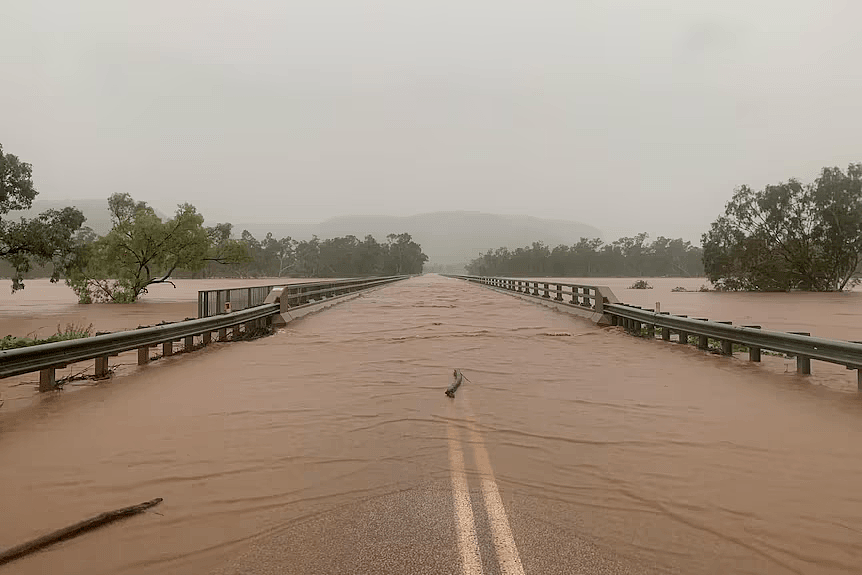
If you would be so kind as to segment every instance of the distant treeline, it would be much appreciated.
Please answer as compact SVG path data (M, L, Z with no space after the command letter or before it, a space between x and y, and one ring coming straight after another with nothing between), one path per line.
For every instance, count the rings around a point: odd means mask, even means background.
M466 267L468 274L490 276L565 277L642 277L665 276L698 277L704 274L702 259L703 250L687 241L660 237L648 244L648 234L642 233L634 237L623 237L607 245L600 239L583 238L573 246L562 245L552 248L536 241L530 246L510 250L504 247L491 250L470 262Z
M269 232L263 240L258 240L248 231L244 229L238 241L245 249L246 258L240 263L227 265L211 262L193 277L353 277L357 276L415 274L421 273L428 258L409 233L389 234L383 244L370 235L361 240L351 235L321 240L316 236L309 240L295 240L290 237L277 239ZM229 224L221 224L223 237L230 237L231 229Z

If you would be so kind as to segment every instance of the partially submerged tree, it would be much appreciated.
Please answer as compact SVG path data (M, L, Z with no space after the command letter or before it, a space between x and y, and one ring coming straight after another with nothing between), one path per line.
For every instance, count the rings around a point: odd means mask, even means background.
M769 186L758 192L745 185L736 190L723 215L718 218L703 237L704 253L703 261L707 277L719 287L732 290L780 291L794 289L817 291L840 291L850 285L859 266L862 249L862 164L850 164L846 174L837 168L824 168L814 184L804 185L796 180Z
M12 293L24 288L23 277L32 268L33 262L40 265L53 264L51 281L56 282L65 271L76 248L75 233L86 219L79 210L70 207L59 210L49 210L30 220L21 217L18 221L0 219L0 258L13 266ZM37 193L32 183L32 167L12 154L5 154L0 143L0 217L11 211L30 208Z
M137 202L128 194L113 194L108 201L113 227L106 236L80 246L78 254L69 270L66 281L78 296L81 303L102 302L128 303L136 301L152 284L167 283L174 285L170 276L177 270L199 271L210 261L225 263L237 263L245 258L245 247L230 238L230 224L220 224L210 229L203 226L203 216L190 204L179 205L174 217L164 222L146 202Z

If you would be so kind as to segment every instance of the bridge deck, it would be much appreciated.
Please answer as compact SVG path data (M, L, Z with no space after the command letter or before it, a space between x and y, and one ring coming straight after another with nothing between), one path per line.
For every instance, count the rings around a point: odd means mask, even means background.
M113 383L44 403L28 419L0 422L0 545L11 545L98 512L157 497L166 499L157 511L87 535L12 564L0 573L440 573L854 573L862 557L862 500L855 494L862 452L858 399L801 385L794 379L684 348L643 341L464 282L427 275L376 291L289 325L285 333L253 342L219 345L187 357L163 359ZM454 366L469 378L452 401L443 394Z

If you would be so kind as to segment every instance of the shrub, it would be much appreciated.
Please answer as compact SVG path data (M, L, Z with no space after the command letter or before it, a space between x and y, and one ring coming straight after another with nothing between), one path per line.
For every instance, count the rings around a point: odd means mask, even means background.
M93 332L93 325L85 326L73 324L67 324L65 328L57 327L57 333L47 338L41 339L33 337L16 337L8 335L0 339L0 350L14 349L23 347L90 337Z
M654 289L646 280L641 279L634 282L628 289Z

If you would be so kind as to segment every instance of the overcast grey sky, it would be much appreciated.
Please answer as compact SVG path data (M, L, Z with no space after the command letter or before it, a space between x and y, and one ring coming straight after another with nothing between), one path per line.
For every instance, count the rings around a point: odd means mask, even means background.
M793 177L813 179L820 167L862 161L862 1L603 0L527 1L489 0L121 1L0 0L0 143L32 165L41 198L102 198L125 191L168 212L181 200L194 203L209 221L310 221L352 213L404 215L435 210L475 210L580 220L605 230L606 239L641 232L698 239L739 184L761 185Z

